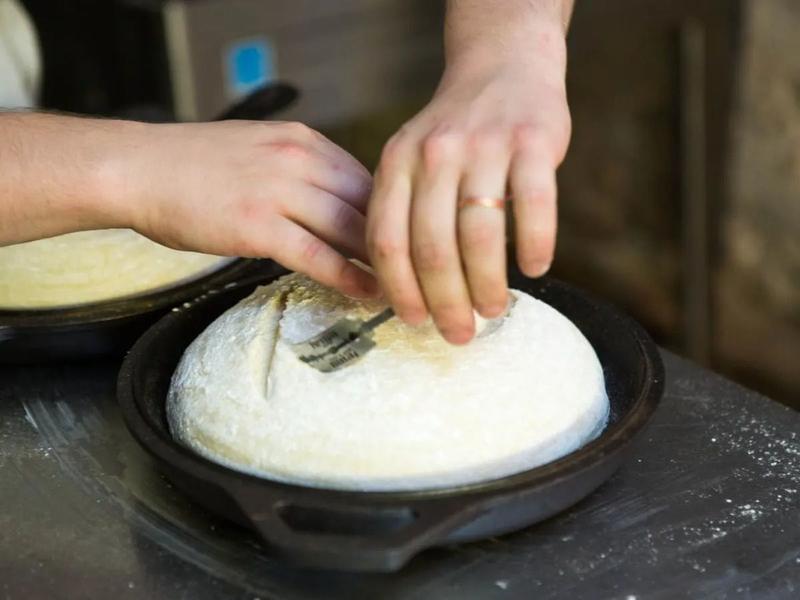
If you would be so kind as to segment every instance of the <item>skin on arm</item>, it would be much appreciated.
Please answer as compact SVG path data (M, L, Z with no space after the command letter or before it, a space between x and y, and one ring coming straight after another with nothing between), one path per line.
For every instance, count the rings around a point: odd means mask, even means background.
M128 227L172 248L229 256L270 258L354 297L374 296L378 290L375 278L346 260L345 255L366 260L364 214L372 183L368 171L346 152L316 132L299 123L230 121L215 123L160 125L27 113L0 113L0 246L81 230Z
M566 56L565 35L572 8L572 0L506 0L492 4L479 0L448 0L445 34L446 69L431 102L386 144L378 167L368 213L367 240L371 261L386 296L402 320L415 325L431 314L444 337L452 343L467 343L474 335L473 306L483 317L498 317L506 308L508 296L505 247L506 221L503 211L476 205L458 209L459 199L511 197L515 214L517 259L524 274L534 277L544 274L552 262L556 231L556 170L566 154L571 128L565 88Z

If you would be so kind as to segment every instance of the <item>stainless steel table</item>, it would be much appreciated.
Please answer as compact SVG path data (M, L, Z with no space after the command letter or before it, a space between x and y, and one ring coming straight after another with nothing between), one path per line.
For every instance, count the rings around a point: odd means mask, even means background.
M800 415L667 353L667 394L653 424L638 441L630 461L604 486L570 511L536 527L498 539L424 553L399 574L362 576L296 570L270 558L251 535L201 511L170 486L123 428L114 399L115 364L46 368L0 368L0 598L139 598L175 600L179 598L506 598L798 598L800 589Z

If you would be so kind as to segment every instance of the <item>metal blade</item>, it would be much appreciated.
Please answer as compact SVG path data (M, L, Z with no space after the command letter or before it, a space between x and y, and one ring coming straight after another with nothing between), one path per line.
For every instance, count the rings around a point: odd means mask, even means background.
M304 342L292 345L293 350L301 360L323 372L329 372L350 364L360 358L376 345L371 336L373 330L394 316L394 311L390 308L385 310L366 321L358 319L346 318L340 320L316 336Z
M291 347L301 360L322 372L331 372L347 366L360 359L376 345L371 334L379 326L394 316L393 310L389 308L366 321L352 318L344 318L314 337L304 342L295 344ZM485 328L478 337L485 337L499 329L517 300L512 294L505 314L488 322Z
M504 314L488 321L485 326L482 332L475 337L482 338L487 337L499 329L503 324L508 316L509 316L512 309L515 305L517 301L515 296L511 293L506 310Z
M323 354L307 357L299 357L305 362L320 371L327 373L340 369L357 361L370 351L376 344L372 338L367 334L358 335L351 341L346 342L340 346L333 348L328 352Z
M338 321L333 325L310 339L293 345L292 347L295 353L305 362L311 362L316 357L328 354L333 348L340 347L347 343L352 341L357 338L364 323L360 320L348 318L345 318Z

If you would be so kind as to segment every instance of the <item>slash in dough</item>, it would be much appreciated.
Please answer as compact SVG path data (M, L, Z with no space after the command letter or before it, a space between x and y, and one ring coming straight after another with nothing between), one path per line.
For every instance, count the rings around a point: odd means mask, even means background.
M394 318L376 331L377 347L360 361L337 372L323 374L297 359L289 344L306 340L345 315L369 317L385 307L379 302L355 301L295 273L259 289L218 318L188 347L174 375L167 403L168 418L173 437L212 461L261 477L308 486L361 491L393 491L441 488L478 482L517 473L562 457L599 435L606 423L609 409L602 368L591 345L570 321L547 304L516 290L517 303L501 328L488 336L456 348L443 341L430 323L412 329Z

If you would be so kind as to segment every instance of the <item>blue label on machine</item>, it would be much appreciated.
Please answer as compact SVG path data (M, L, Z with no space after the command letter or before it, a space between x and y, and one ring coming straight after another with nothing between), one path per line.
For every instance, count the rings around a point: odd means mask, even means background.
M228 87L231 94L236 97L243 96L268 83L276 78L275 52L273 46L265 39L261 38L238 42L228 50L227 65L227 71Z

